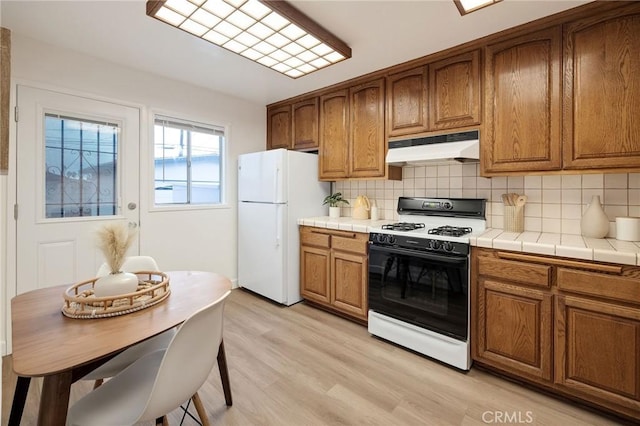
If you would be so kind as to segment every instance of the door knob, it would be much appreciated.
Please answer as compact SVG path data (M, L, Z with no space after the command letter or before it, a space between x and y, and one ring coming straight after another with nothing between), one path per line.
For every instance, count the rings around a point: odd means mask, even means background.
M128 224L129 228L133 229L137 228L138 224L135 222L129 222Z
M127 206L129 210L135 210L137 208L137 204L134 202L129 202Z

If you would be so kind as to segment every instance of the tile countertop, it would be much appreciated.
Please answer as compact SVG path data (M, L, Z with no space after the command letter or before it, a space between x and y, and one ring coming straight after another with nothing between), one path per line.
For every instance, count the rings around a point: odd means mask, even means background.
M578 259L640 266L640 242L623 241L610 238L600 239L582 237L581 235L545 233L527 231L520 233L508 232L501 229L489 228L481 235L470 237L470 244L474 246L546 255L559 256ZM297 219L299 225L366 233L371 229L393 221L384 219L376 221L355 219L348 217L331 218L327 216Z
M383 219L377 221L358 219L354 219L350 217L346 217L332 218L328 216L324 216L320 217L315 217L299 219L297 221L298 225L311 226L320 228L324 228L348 231L367 233L370 232L370 228L379 227L385 224L394 222L393 220Z
M499 229L487 229L483 234L470 238L471 245L481 247L516 251L528 253L548 255L629 265L640 265L640 242L634 242L618 240L611 238L598 239L584 237L580 235L545 233L526 231L521 233L509 232Z

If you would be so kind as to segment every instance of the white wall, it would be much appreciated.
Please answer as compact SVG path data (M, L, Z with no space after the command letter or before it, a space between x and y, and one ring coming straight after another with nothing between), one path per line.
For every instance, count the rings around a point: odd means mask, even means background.
M237 274L236 243L236 161L239 154L264 149L266 138L266 113L265 106L198 87L106 62L99 59L42 43L12 33L12 104L15 103L15 84L25 84L108 100L141 108L141 156L148 155L153 111L206 123L227 126L227 205L223 208L195 210L150 211L151 191L149 186L142 186L140 203L141 219L141 253L154 256L163 270L196 269L219 272L235 281ZM15 277L6 263L7 253L14 251L15 225L11 211L15 197L15 163L15 124L12 117L10 156L12 160L9 177L0 176L0 234L2 238L0 248L2 301L0 309L8 309L10 298L15 295ZM7 314L1 316L0 342L5 343ZM151 175L151 161L142 163L141 174ZM216 78L215 70L211 70L211 78Z

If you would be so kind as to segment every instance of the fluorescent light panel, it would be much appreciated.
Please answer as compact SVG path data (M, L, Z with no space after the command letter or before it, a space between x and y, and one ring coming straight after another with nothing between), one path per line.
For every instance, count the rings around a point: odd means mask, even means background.
M503 0L454 0L454 4L455 3L461 15L464 15L475 11L502 1Z
M351 49L343 42L286 2L280 0L147 0L147 15L187 32L293 78L300 77L351 57ZM472 0L460 0L466 2Z

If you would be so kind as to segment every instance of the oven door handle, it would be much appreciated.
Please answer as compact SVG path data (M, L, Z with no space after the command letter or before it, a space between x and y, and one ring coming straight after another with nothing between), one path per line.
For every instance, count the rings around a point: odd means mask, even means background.
M370 245L370 250L377 251L381 253L390 253L403 255L421 258L421 259L432 260L444 263L451 264L463 265L467 263L467 256L449 256L433 253L414 250L392 247L382 247L374 245Z

